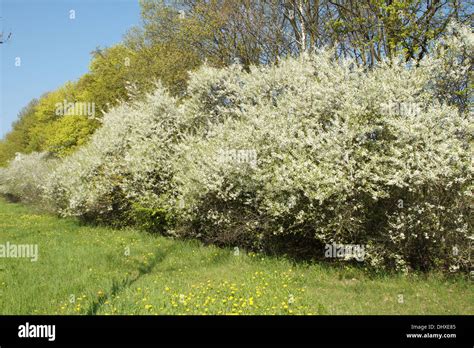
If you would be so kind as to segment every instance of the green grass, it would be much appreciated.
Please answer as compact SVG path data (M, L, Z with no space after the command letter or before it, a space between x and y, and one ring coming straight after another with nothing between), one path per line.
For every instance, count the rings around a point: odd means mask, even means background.
M474 314L474 298L470 281L460 277L447 279L440 275L412 276L395 275L373 276L355 268L337 268L322 264L297 264L285 259L243 252L236 256L233 250L207 246L191 241L180 241L153 235L131 229L117 230L101 227L84 226L73 219L63 219L36 213L30 208L0 200L0 244L39 244L39 257L37 263L25 258L0 258L0 314L311 314ZM131 255L125 255L128 247Z

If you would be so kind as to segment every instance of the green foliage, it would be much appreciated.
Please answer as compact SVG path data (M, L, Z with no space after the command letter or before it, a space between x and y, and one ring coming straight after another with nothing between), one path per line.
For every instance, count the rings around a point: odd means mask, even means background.
M55 91L45 94L38 100L34 100L20 113L19 120L13 124L13 129L0 144L0 164L6 164L9 160L13 159L16 153L47 152L60 156L63 156L73 152L77 146L84 144L99 125L96 119L87 115L64 115L60 113L64 104L68 103L87 102L79 96L80 91L75 83L69 82Z
M48 135L43 146L50 152L59 157L63 157L71 154L79 147L87 143L90 137L98 127L98 123L96 121L92 120L86 116L65 116L43 128Z
M0 140L0 166L6 165L9 161L15 157L16 153L28 153L28 147L31 141L31 136L30 132L35 123L35 116L36 106L38 105L38 101L34 99L24 108L20 111L18 119L13 125L13 130L6 135L5 139Z
M81 78L78 82L79 86L83 86L84 90L81 96L84 100L89 100L94 102L98 111L103 110L105 111L116 105L119 101L128 99L128 94L127 87L134 82L134 74L136 74L136 53L122 45L118 44L109 48L103 49L96 49L93 54L88 73Z
M133 204L131 210L130 214L132 218L133 223L139 228L150 232L164 234L173 226L173 215L165 208L152 208L144 207L139 204Z
M34 113L34 123L29 132L30 138L26 151L47 151L48 149L46 145L49 137L54 136L54 129L49 130L45 129L51 124L58 120L61 116L57 112L57 103L63 104L64 101L73 102L76 100L74 87L73 83L68 82L63 86L52 92L47 93L40 98Z

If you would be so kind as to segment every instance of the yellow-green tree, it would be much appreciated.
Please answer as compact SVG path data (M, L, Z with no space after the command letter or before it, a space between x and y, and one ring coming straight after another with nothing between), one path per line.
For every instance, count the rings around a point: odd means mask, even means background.
M14 158L15 154L19 152L27 152L26 149L30 142L30 131L34 124L35 120L35 110L39 100L34 99L20 111L17 121L13 123L12 131L7 134L3 140L0 140L0 166L5 165L10 159Z

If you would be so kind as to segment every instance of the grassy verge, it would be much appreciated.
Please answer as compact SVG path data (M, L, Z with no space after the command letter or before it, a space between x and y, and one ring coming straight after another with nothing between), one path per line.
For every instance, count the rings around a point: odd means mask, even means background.
M236 256L233 250L221 249L190 241L178 241L158 236L153 236L133 229L117 230L100 227L83 226L73 219L63 219L36 213L32 209L0 200L0 244L38 244L39 256L35 263L26 258L0 258L0 314L474 314L474 298L470 281L461 277L449 279L437 274L418 276L387 275L374 277L354 268L339 269L322 264L294 264L288 260L241 252Z

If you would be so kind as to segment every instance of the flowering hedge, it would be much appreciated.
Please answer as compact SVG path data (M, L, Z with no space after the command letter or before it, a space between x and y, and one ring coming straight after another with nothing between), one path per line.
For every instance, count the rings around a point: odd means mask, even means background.
M159 207L163 196L169 193L171 160L173 155L172 144L179 139L180 108L176 107L176 101L165 92L162 88L158 87L154 93L146 97L144 101L133 104L122 104L104 116L102 127L95 133L89 144L64 160L51 175L45 186L45 199L52 201L59 213L65 216L72 215L109 223L128 223L131 218L128 214L133 206Z
M205 66L191 76L186 99L178 103L160 87L143 101L119 106L104 117L103 125L94 135L90 143L58 164L41 186L42 196L59 213L107 222L134 223L154 227L165 222L167 234L199 238L218 244L287 252L319 258L324 256L324 246L333 243L365 246L365 265L380 269L400 270L441 268L453 271L468 270L473 231L469 211L472 200L472 117L465 105L472 62L473 34L465 28L452 26L447 37L433 46L431 54L417 65L393 58L367 72L350 59L336 59L334 51L326 50L283 60L274 66L254 67L247 73L237 64L220 70ZM13 164L0 174L1 192L20 191L6 179Z
M0 193L14 201L21 200L30 203L37 203L42 202L41 198L43 193L43 186L48 179L51 172L56 168L58 161L52 158L46 153L40 153L34 152L30 154L17 154L15 158L9 164L7 168L0 168Z

